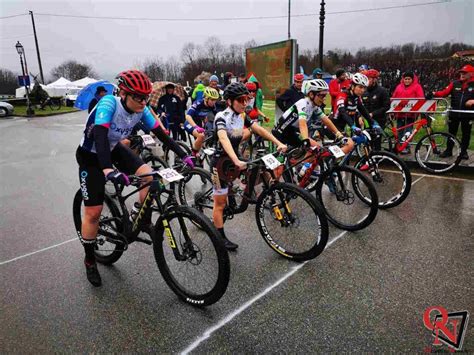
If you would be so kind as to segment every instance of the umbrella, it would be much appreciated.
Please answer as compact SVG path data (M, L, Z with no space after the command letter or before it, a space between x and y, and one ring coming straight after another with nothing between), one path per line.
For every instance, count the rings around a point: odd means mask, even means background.
M107 94L112 94L115 88L115 85L107 81L103 80L102 81L98 81L90 84L83 88L79 93L74 105L77 108L81 110L87 110L90 102L95 96L96 90L98 86L103 86L107 90Z

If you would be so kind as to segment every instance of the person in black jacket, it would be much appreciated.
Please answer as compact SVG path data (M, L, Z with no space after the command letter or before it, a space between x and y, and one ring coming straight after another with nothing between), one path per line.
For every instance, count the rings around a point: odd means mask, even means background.
M99 86L96 88L96 92L94 97L90 102L88 108L88 113L90 113L95 107L102 97L106 95L107 93L107 91L104 86Z
M165 86L166 94L161 97L158 102L158 110L157 108L159 114L165 113L169 131L171 132L174 140L180 140L180 132L184 123L184 108L180 98L174 94L175 88L174 84L170 83Z
M443 90L426 94L426 98L451 96L451 111L449 112L448 127L450 133L456 136L458 131L459 125L461 125L462 136L461 141L461 158L465 160L469 160L468 150L470 142L472 127L472 122L474 119L474 65L466 64L458 71L460 76L459 79L452 82ZM449 140L447 148L441 155L441 157L448 157L452 156L453 145Z
M276 105L284 112L290 108L295 103L299 100L306 97L302 91L302 86L304 78L304 75L300 73L294 75L294 84L289 88L281 95L276 99Z
M386 126L386 113L390 107L390 96L388 92L385 88L378 84L378 79L380 75L380 71L373 69L365 71L365 75L369 78L369 85L366 91L362 96L363 103L370 115L370 117L378 123L382 129ZM381 143L380 139L374 141L376 150L381 150Z
M382 128L385 127L386 121L386 113L390 107L390 96L387 90L383 87L378 84L378 79L380 75L378 71L374 69L370 69L365 73L369 80L369 85L366 91L362 96L364 106L366 107L370 114L373 119L377 121Z

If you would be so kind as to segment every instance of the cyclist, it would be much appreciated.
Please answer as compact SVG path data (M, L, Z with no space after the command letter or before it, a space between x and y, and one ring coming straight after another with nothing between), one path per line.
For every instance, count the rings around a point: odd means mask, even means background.
M347 89L350 85L350 79L348 79L348 75L345 70L341 69L338 69L335 74L336 78L330 81L329 86L329 92L331 96L331 104L332 112L336 112L336 99L343 89Z
M230 241L226 236L224 230L223 212L226 204L229 184L233 180L226 178L228 170L226 167L222 168L222 162L226 161L230 158L234 165L228 168L243 170L246 168L246 163L240 159L236 152L238 152L238 147L242 139L244 127L249 127L257 134L268 140L272 141L277 147L277 151L285 151L287 147L283 144L270 133L246 116L244 112L249 100L249 92L245 86L241 83L231 83L224 89L224 97L228 106L225 110L218 113L215 119L216 151L211 162L214 201L213 212L213 221L223 238L225 247L229 250L234 250L238 248L238 245Z
M198 101L193 104L187 112L184 127L187 132L195 137L195 141L192 148L192 154L196 157L202 146L204 140L208 116L213 116L217 113L215 107L215 103L219 98L219 94L215 88L207 87L204 91L204 98L202 101Z
M339 130L344 131L346 124L350 126L354 134L361 134L361 127L364 127L363 117L369 122L370 127L381 131L380 125L372 117L362 102L362 96L369 84L368 77L360 73L356 73L352 75L350 88L347 91L343 90L338 96L336 100L336 111L333 117L333 122Z
M284 112L300 99L304 98L306 96L302 92L302 87L304 78L304 74L300 73L294 74L294 84L289 88L281 95L276 99L276 105Z
M259 122L257 118L262 117L265 122L269 122L269 118L260 110L258 108L256 104L256 94L258 89L256 84L253 82L247 82L245 85L249 92L249 101L245 109L245 114L253 121ZM249 139L251 135L250 129L245 129L243 135L243 142Z
M275 127L272 131L273 135L279 139L284 143L294 147L302 145L307 147L312 146L317 146L317 142L309 137L308 120L321 121L335 136L337 140L343 139L343 135L336 127L330 119L323 112L320 107L324 102L329 90L328 84L323 79L314 79L307 82L303 90L305 94L305 98L299 100L286 111L275 123ZM349 140L347 145L342 149L346 152L353 148L353 142Z
M127 174L142 174L151 173L152 169L120 141L128 136L137 123L141 122L157 136L165 145L170 147L189 166L193 166L192 158L187 155L170 137L165 134L154 117L146 106L147 101L152 88L149 78L142 72L135 70L121 72L117 77L118 81L118 97L111 95L104 96L89 115L81 142L76 152L76 158L79 165L79 180L85 207L81 231L81 239L85 252L85 263L87 278L91 284L97 287L101 285L101 278L96 264L94 252L99 224L99 220L103 207L105 184L107 180L124 185L129 185L129 180ZM149 189L145 188L139 192L139 202L142 203ZM114 165L121 170L114 170Z

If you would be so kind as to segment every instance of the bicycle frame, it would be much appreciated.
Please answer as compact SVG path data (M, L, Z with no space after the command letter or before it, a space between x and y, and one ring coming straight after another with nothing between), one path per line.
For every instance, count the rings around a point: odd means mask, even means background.
M422 128L426 128L428 134L432 133L431 132L430 121L426 118L421 118L412 123L400 127L396 127L395 119L394 117L389 120L391 127L390 129L395 139L395 145L394 150L397 154L406 149L415 136ZM410 135L404 142L400 143L400 137L398 132L412 126L415 126Z
M153 180L142 185L125 196L122 195L123 187L115 184L116 192L112 197L116 197L119 202L122 218L121 222L125 231L122 236L128 243L132 241L140 241L151 245L150 241L138 237L145 217L151 221L151 214L153 210L159 211L160 215L156 225L161 225L168 239L168 242L177 260L183 260L183 256L178 251L175 237L165 216L164 216L167 209L172 206L177 205L177 202L174 196L174 191L170 189L166 189L164 185L158 178L158 172L152 172L154 173L142 175L138 177L130 177L133 179L141 178L149 176L153 176ZM129 197L137 193L147 187L150 188L144 200L140 210L134 221L130 221L130 215L125 202ZM169 194L174 197L169 200L164 205L158 197L164 192ZM182 230L187 231L187 228L181 219L179 220ZM155 237L153 228L150 232L153 239ZM157 206L151 206L154 200ZM113 238L113 235L107 235Z

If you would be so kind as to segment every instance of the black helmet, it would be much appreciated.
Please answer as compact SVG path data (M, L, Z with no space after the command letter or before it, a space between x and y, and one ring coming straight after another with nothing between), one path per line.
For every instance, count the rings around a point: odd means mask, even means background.
M230 99L232 100L240 96L249 94L249 92L245 85L239 82L228 84L224 90L224 98L225 100Z

